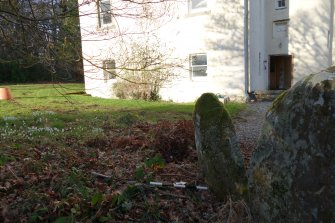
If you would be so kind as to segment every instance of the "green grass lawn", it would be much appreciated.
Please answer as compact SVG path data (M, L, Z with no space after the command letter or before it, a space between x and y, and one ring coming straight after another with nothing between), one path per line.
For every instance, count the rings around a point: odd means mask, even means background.
M20 141L34 143L34 140L40 135L46 136L54 134L60 137L67 134L71 134L85 136L92 136L92 132L107 125L118 127L126 127L131 124L142 122L155 122L165 120L170 120L191 119L194 106L194 103L151 102L140 100L129 100L107 99L92 97L84 94L84 84L63 84L59 85L45 84L37 84L35 85L13 85L9 86L13 96L13 100L7 101L0 100L0 126L2 142L12 143L16 141ZM245 104L233 103L229 103L225 106L232 116L245 107Z
M50 85L45 84L43 85L13 85L9 86L15 99L11 101L0 101L0 116L7 116L22 117L29 116L34 112L38 111L42 112L51 111L55 112L60 115L75 115L84 118L103 115L120 114L125 112L140 113L145 119L154 120L159 119L190 118L193 111L194 103L181 103L159 102L151 102L140 100L131 100L105 99L88 96L84 94L79 94L84 92L84 88L83 84L72 84ZM230 103L225 106L232 116L245 107L245 104Z
M19 219L30 222L124 222L131 221L130 214L144 222L173 222L172 217L164 217L170 211L184 215L183 200L177 201L181 206L175 205L175 200L167 200L161 197L160 192L154 192L143 187L125 187L121 180L141 176L140 181L155 178L164 178L158 174L166 171L164 176L171 176L171 171L180 169L178 162L167 164L163 169L162 161L157 156L157 147L162 146L167 139L175 147L175 140L180 142L184 149L193 146L191 121L172 124L180 120L191 120L194 103L149 102L138 100L121 100L96 98L83 94L83 84L69 84L55 85L44 84L40 85L9 85L14 99L9 101L0 101L0 196L4 204L0 221L14 222ZM193 152L187 150L182 168L189 168L183 179L197 176ZM229 103L225 106L232 116L245 108L245 104ZM101 180L91 176L90 171L106 172L111 171L113 178ZM205 197L203 202L198 201L194 204L199 214L208 208L208 200L214 197ZM180 194L183 199L203 199L196 194ZM181 136L164 136L164 131L181 134ZM184 135L190 137L189 145L184 146ZM158 164L148 165L150 159L159 160ZM161 136L162 143L156 143L156 135ZM211 209L209 215L215 215L216 209ZM188 214L181 218L187 221ZM160 214L161 209L167 210ZM165 178L170 181L174 179ZM170 221L163 221L166 218Z
M61 85L14 85L10 86L14 99L13 101L0 101L0 114L5 116L30 115L32 111L42 111L49 110L58 111L62 113L76 112L85 115L85 114L111 111L123 111L127 110L136 111L170 112L175 113L190 113L193 108L193 104L179 104L163 102L150 102L139 100L128 100L108 99L96 98L81 94L76 94L84 91L82 84L63 84Z

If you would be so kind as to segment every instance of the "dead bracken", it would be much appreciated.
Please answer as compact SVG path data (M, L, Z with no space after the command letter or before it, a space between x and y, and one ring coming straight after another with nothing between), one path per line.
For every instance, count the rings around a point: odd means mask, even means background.
M155 124L143 123L127 128L109 132L103 138L99 137L84 141L78 145L71 138L70 147L37 147L28 152L17 150L7 155L15 158L11 160L7 159L5 164L0 166L1 175L0 180L1 214L0 222L15 222L18 218L24 221L39 222L62 220L66 222L73 218L79 221L89 218L95 222L120 222L140 220L147 222L169 222L173 221L196 222L211 222L217 218L216 211L219 205L214 196L208 191L186 190L171 188L150 187L147 182L154 179L161 182L177 182L184 181L192 185L204 185L203 180L198 173L196 154L194 150L193 129L192 120L187 121L169 122L165 121ZM157 158L156 154L161 154L161 158ZM135 180L136 184L129 182ZM14 160L22 160L18 163ZM161 162L165 163L162 167Z

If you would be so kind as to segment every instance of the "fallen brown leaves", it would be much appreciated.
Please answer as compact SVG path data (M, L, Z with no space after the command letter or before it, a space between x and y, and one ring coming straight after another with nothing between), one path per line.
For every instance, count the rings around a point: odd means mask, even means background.
M142 123L127 128L115 130L111 128L105 133L107 137L91 138L83 141L72 137L64 140L56 145L41 146L36 145L23 151L15 151L15 160L0 166L0 222L213 222L218 221L219 217L220 204L209 191L202 191L179 189L171 187L152 187L147 184L150 179L162 182L175 182L184 181L190 184L204 184L203 179L199 173L194 142L194 130L192 120L174 122L161 122L156 124ZM158 153L166 161L164 166L154 162L148 165L148 159L153 159ZM139 170L143 171L141 176L134 184L135 175Z

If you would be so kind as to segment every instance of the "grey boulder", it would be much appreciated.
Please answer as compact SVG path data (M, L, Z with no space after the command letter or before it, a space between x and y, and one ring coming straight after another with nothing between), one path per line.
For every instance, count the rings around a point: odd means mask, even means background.
M335 222L335 73L335 67L309 76L292 87L277 98L268 112L257 147L253 155L248 172L248 178L251 208L255 222Z

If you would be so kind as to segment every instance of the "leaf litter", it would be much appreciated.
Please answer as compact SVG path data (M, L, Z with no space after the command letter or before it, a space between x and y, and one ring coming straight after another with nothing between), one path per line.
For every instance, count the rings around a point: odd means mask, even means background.
M0 166L0 222L127 222L220 222L222 218L227 216L226 210L210 191L179 189L172 187L154 187L149 185L150 181L173 183L182 181L192 185L206 185L198 168L194 140L194 128L191 120L182 120L177 122L165 121L154 124L142 122L137 122L125 128L106 128L103 135L92 137L82 141L72 137L67 138L57 145L50 143L25 149L18 149L8 148L3 151L10 152L10 159ZM242 144L245 150L246 144ZM246 154L246 160L250 155Z

